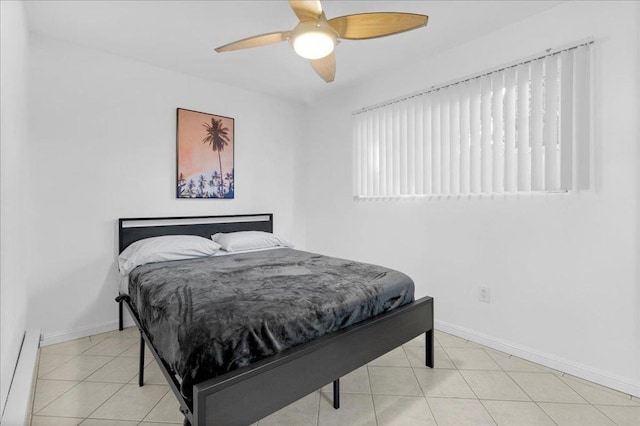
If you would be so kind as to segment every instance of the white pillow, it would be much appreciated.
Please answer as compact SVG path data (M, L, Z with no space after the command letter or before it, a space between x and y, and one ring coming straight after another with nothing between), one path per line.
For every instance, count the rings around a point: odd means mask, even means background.
M271 233L260 231L241 231L229 233L219 233L215 234L211 237L216 243L220 244L221 248L229 252L234 252L259 249L282 246L283 247L293 247L293 244Z
M143 239L135 242L128 246L118 257L119 270L123 276L128 274L136 267L144 264L157 262L179 260L210 256L216 253L220 248L219 244L209 239L200 236L182 235L170 235Z

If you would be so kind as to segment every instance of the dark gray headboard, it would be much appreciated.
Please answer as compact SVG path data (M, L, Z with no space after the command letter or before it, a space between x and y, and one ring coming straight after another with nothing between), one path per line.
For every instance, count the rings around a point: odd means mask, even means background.
M230 232L256 230L273 233L273 213L251 214L215 216L167 217L135 218L119 218L119 253L136 241L146 238L167 235L196 235L208 238L213 234L220 232Z

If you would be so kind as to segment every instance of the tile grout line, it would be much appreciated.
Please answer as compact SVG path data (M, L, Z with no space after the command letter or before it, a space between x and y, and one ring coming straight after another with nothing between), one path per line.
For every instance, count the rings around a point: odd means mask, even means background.
M48 371L41 377L37 377L37 379L38 379L53 380L51 379L45 379L45 375L48 375L60 368L69 363L80 356L80 354L75 355L73 354L67 354L73 356L73 358L72 358L60 365ZM66 355L64 354L54 354L57 355ZM42 356L42 353L39 355ZM43 348L39 349L42 350L42 349Z
M561 380L562 382L577 394L590 405L593 405L590 401L579 392L569 383L563 380Z
M124 387L128 385L128 383L123 384L113 393L106 399L94 410L82 420L83 422L91 417L91 415L97 411L105 404L116 394L121 391ZM88 349L87 350L91 349L96 346L103 342L107 341L111 337L108 337L98 342L95 345ZM84 383L86 379L88 379L95 371L90 374L83 380L79 383ZM117 355L111 358L114 358L105 364L106 365L118 357ZM121 352L122 353L127 350L132 346L135 345L135 342L130 346L128 348ZM90 382L93 383L106 383L104 382ZM147 412L143 418L149 415ZM105 419L108 420L116 420L114 419ZM104 366L98 368L98 370ZM119 382L114 384L120 384ZM103 356L101 355L95 355L98 356ZM77 355L79 356L83 354Z
M539 406L538 402L533 399L520 385L509 373L509 372L500 365L494 360L495 363L499 365L512 382L519 388L522 390L522 391L541 411L553 424L557 425L557 423L552 419L550 415ZM512 359L513 355L508 354L508 359ZM488 356L493 359L489 353L485 350Z
M83 380L83 382L87 382L114 383L120 383L118 382L105 382L98 380L89 380L93 375L99 371L104 368L109 364L113 362L117 359L119 358L123 358L128 359L134 357L126 357L116 356L111 360L106 363L106 364L99 368L88 376L87 378ZM138 372L136 372L131 377L125 384L131 384L131 381L137 376ZM151 363L147 360L147 364L144 365L144 369L146 369L146 367ZM136 371L137 371L137 367L136 366ZM136 363L137 365L137 360Z
M497 426L499 426L499 424L497 421L488 409L484 403L483 400L479 399L478 400L481 405L489 415L495 424Z
M434 414L432 409L428 401L423 388L417 378L417 376L413 367L412 369L413 375L417 382L421 392L422 392L423 399L424 399L430 414L431 414L431 417L436 425L437 426L437 421ZM430 369L435 369L435 352L434 354L434 367ZM405 350L405 355L408 359L408 356ZM425 347L425 358L426 356L426 345ZM435 341L435 337L434 335L434 339ZM403 350L404 352L404 348L403 346Z
M64 381L76 381L83 382L96 372L115 359L117 357L106 356L102 356L105 357L113 358L108 361L91 372L85 377L82 379L59 379L42 377L41 380ZM53 370L46 374L48 375L52 373L67 364L68 363L66 363L62 365ZM70 362L80 357L80 355L78 355L78 356L68 361L69 362Z
M322 394L321 389L323 388L320 388L319 396L318 400L316 418L316 426L319 426L320 422L320 412L322 400ZM259 426L259 422L261 421L258 421L258 426Z
M600 406L621 407L635 407L633 406L618 405L604 404L596 404L592 403L589 401L587 401L589 405L596 409L597 411L601 413L614 424L618 425L618 423L608 415L607 414L607 413L600 409ZM575 389L574 389L568 382L567 385L573 389L576 393L580 393ZM592 387L599 390L596 386Z
M32 417L34 415L38 415L38 413L50 405L64 395L79 385L83 381L79 381L73 386L65 391L53 400L48 403L42 407L36 412L34 412L32 407L31 413ZM35 390L37 393L38 381L39 380L36 380L36 388ZM35 392L34 393L34 403L35 401Z
M429 367L416 366L412 365L407 366L389 365L371 365L371 367L397 368L407 369L409 368L420 369L429 369ZM490 369L466 368L460 370L467 371L499 371L507 373L509 372L520 373L524 371L507 370L499 369L501 370ZM458 368L451 368L439 367L433 369L442 370L458 370ZM523 373L540 374L552 374L554 373L538 372L525 372Z
M606 404L589 404L589 405L605 407L611 407L630 408L640 408L640 406L628 405L624 405Z
M469 382L462 372L463 371L471 371L469 370L460 370L453 360L450 361L456 368L458 372L471 391L476 397L476 399L484 409L485 411L493 421L495 425L498 425L498 422L487 408L487 407L478 396L469 383ZM497 363L495 359L485 350L485 346L481 344L482 353L489 357L493 363L497 365L500 370L478 370L481 371L498 371L504 373L513 381L513 379L507 373L501 365ZM446 354L450 358L449 352L445 350ZM525 395L531 399L526 393L525 391ZM469 341L467 339L467 344ZM478 343L472 342L476 344Z
M121 354L128 350L135 345L135 342L117 355L98 355L100 354L92 355L83 355L88 351L92 349L101 343L107 340L112 337L109 337L102 340L87 348L83 351L77 354L58 354L54 353L49 355L71 355L74 357L60 365L52 369L45 374L48 375L52 373L62 367L68 364L74 360L82 356L88 356L93 357L104 356L102 357L108 356L112 358L105 365L113 361L117 357ZM44 375L41 377L37 377L37 379L52 380L60 380L58 379L46 379ZM105 366L99 367L96 371ZM94 373L95 371L90 374L87 378ZM80 380L82 383L86 379ZM91 336L88 336L90 342ZM42 352L40 352L40 356L42 356ZM42 351L43 347L39 349ZM68 379L67 379L67 381L73 381ZM44 355L47 356L46 352ZM67 342L63 342L62 344Z
M567 376L565 380L561 380L576 392L582 396L571 384L571 382L582 384L588 386L592 389L604 392L610 395L625 399L627 396L631 401L631 395L620 392L610 388L587 381L583 379L575 380ZM602 405L608 405L606 404L599 404ZM566 377L564 375L560 377ZM585 400L587 399L583 397Z
M41 349L51 348L59 345L63 345L72 342L76 340L89 339L88 341L91 342L90 336L88 336L83 338L71 340L66 342L62 342L57 344L45 346L40 348ZM79 356L95 346L101 342L95 342L95 343L76 354L72 353L71 354L57 353L59 354L54 353L51 355L72 355Z
M558 377L559 380L570 389L580 397L585 403L589 405L594 405L589 401L588 401L586 397L585 397L579 392L563 380L562 380Z
M371 399L374 412L374 417L376 422L376 426L380 425L379 424L378 417L377 418L378 414L376 408L375 399L373 398L373 394L371 394Z
M102 403L86 417L85 416L84 420L90 419L90 416L100 409L105 404L126 386L131 385L130 383L125 383L112 394ZM96 419L99 420L126 421L138 421L136 420L114 419ZM151 411L150 409L144 416L140 422L143 422L148 415ZM163 398L170 389L170 387L163 395L158 402ZM149 386L165 386L163 385L146 385ZM103 382L91 382L94 383L105 383ZM156 403L152 409L155 408Z
M151 410L144 415L143 420L137 421L139 420L115 419L110 419L96 418L93 420L100 420L122 422L144 422L144 420L153 409L160 401L171 389L167 389L167 391L154 406ZM126 386L133 384L129 383L125 383L115 392L111 395L101 404L93 411L86 417L82 420L91 420L90 416L96 412L114 396ZM146 385L149 386L158 386L165 387L165 385ZM164 421L159 422L164 424ZM97 382L91 382L94 383L99 383ZM170 422L166 424L171 424Z
M461 373L460 369L457 369L457 370L459 374L472 392L475 396L477 401L479 401L479 402L485 411L489 416L492 420L496 426L499 424L496 420L486 407L482 402L471 385L470 385L465 376ZM484 353L491 358L487 353L483 349L483 353Z
M381 394L377 393L373 395L414 398L419 398L421 397L437 399L452 399L475 400L475 399L489 401L516 402L537 402L532 400L525 401L521 400L504 399L496 398L483 398L471 397L449 396L445 396L435 395L431 396L417 395L387 393ZM577 406L594 405L590 404L548 401L539 401L542 403L571 405ZM638 408L633 406L628 406L604 404L596 404L599 406L607 407ZM356 392L340 392L349 395L371 395L370 393ZM329 394L333 391L323 391L322 393L328 398L330 397L325 394ZM163 386L161 385L150 385L153 386Z
M85 356L107 356L118 357L130 349L138 343L137 338L132 344L128 346L123 350L114 355L102 355L98 354L94 355L82 355ZM110 337L103 340L96 345L96 346L105 342L114 337ZM129 339L129 338L134 339L136 338L134 338L123 336L118 336L121 338L123 337ZM87 349L87 351L94 348L94 347ZM84 354L86 351L82 353ZM127 358L131 358L133 357L129 357Z
M122 384L114 393L110 395L100 404L83 419L83 421L89 419L92 414L94 413L108 401L121 390L126 386L126 384Z
M149 411L145 414L140 422L144 422L149 415L160 403L169 392L171 392L171 388L168 388L167 390L158 401Z
M39 409L38 413L59 399L68 392L75 388L81 383L85 382L95 371L88 375L82 380L67 380L45 379L44 376L41 378L36 377L36 392L38 389L38 380L44 380L66 382L78 382L62 393L50 402ZM50 374L77 358L79 358L82 354L95 346L101 342L96 342L96 344L89 347L82 352L78 354L68 354L69 355L74 355L74 357L49 371L45 374ZM42 349L41 347L38 359L38 371L40 371L40 362L42 358ZM33 412L33 407L31 411L31 416L38 415ZM56 354L52 354L53 355L68 355L66 354ZM111 359L113 360L108 361L105 365L112 361L116 358ZM97 371L104 366L104 365L95 370ZM89 341L91 341L91 336L89 336ZM35 391L34 393L34 401L35 399Z
M370 396L372 403L372 404L374 411L374 417L376 424L376 426L378 426L378 422L377 413L375 409L375 402L374 402L372 386L371 382L371 378L368 364L366 364L367 375L369 386Z
M513 378L509 372L506 372L509 377L531 400L544 414L545 415L550 419L553 424L558 425L558 423L540 406L538 402L533 399L517 381Z
M595 409L603 415L614 424L617 425L618 425L618 423L612 419L603 411L598 408L598 406L594 405L591 406L595 408Z
M489 355L487 353L484 349L485 348L448 348L451 349L478 349L482 351L498 368L498 370L492 369L494 370L480 369L463 369L461 370L468 371L506 371ZM446 348L442 347L449 359L450 359L456 370L460 371L461 369L457 366L455 362L449 353Z
M486 349L486 348L482 347L483 351L500 369L500 371L506 372L506 370L490 355ZM510 354L508 358L511 358Z

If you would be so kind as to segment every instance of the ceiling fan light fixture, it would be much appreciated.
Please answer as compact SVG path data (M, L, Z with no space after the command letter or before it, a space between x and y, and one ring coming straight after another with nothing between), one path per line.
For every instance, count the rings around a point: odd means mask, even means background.
M335 39L325 32L321 31L311 31L298 34L293 41L293 47L297 54L307 59L313 60L322 58L330 54L334 50L335 44Z
M323 58L332 53L337 42L337 35L333 29L324 21L303 21L299 23L291 33L290 38L290 43L297 54L304 58L312 60Z

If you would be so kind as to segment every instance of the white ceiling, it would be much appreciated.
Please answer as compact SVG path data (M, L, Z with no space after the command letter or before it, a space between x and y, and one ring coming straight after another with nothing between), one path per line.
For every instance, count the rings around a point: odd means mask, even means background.
M343 40L336 49L337 67L336 81L327 84L319 78L304 59L296 55L287 43L221 54L215 53L212 48L235 40L262 33L292 29L298 20L285 1L75 1L30 1L26 3L29 26L32 32L222 83L307 103L325 91L346 87L372 74L382 73L393 67L409 66L416 56L424 57L452 47L555 6L562 1L361 1L342 1L324 0L323 5L328 18L354 13L378 11L397 11L427 14L430 18L428 27L394 36L364 41Z

